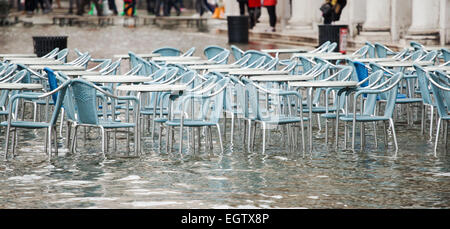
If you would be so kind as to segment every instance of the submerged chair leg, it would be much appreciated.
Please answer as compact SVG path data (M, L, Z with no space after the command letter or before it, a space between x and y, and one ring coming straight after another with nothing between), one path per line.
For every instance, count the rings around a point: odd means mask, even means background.
M434 156L437 157L437 149L439 137L441 122L441 118L439 118L437 124L437 128L435 140L434 152Z
M179 147L179 154L182 154L183 138L183 126L181 123L180 128L180 132Z
M429 141L432 141L433 123L434 117L434 108L435 107L431 106L430 122L430 137Z
M262 124L262 132L263 140L262 138L263 144L263 149L262 153L265 154L266 142L266 125L263 121Z
M9 144L10 132L10 127L8 124L6 132L5 145L5 152L4 159L6 162L8 153L9 148Z
M398 149L398 145L396 135L394 123L393 119L389 119L390 124L392 129L393 139L394 137L395 152L394 157L397 157Z
M221 135L220 125L218 124L216 124L216 125L218 132L219 139L221 148L222 155L224 151L223 147L223 143Z
M106 141L107 141L106 137L107 137L104 129L101 125L100 128L102 136L102 153L105 158L106 158Z

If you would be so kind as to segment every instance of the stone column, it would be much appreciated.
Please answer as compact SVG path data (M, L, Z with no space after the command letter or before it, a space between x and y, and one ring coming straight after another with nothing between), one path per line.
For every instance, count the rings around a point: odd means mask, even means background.
M362 28L366 31L389 31L391 26L391 0L367 0L366 5L366 20ZM428 2L427 0L422 2Z
M403 38L408 29L411 24L412 7L412 3L411 0L392 0L392 6L391 27L391 31L390 29L391 36L391 40L394 41L398 41L402 38Z
M293 0L292 3L292 16L289 22L290 26L311 26L312 22L311 18L311 14L310 1L308 0Z
M425 1L421 0L413 0L412 5L412 23L409 29L409 34L425 34L434 33L438 32L439 26L440 2L440 0L429 0Z
M450 0L441 0L440 7L440 45L443 46L450 43Z

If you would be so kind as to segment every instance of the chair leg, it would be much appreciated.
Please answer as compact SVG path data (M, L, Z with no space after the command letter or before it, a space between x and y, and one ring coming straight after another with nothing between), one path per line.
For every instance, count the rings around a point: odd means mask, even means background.
M220 126L220 124L216 124L217 129L220 143L222 155L224 153L223 144L221 133Z
M389 119L390 124L392 129L393 139L394 137L395 152L394 157L397 157L398 149L398 145L396 135L394 123L393 119Z
M55 155L58 156L58 144L57 140L58 136L57 135L57 131L56 126L51 127L53 128L54 136L53 134L54 143L55 151Z
M433 123L434 115L434 106L431 106L430 122L430 137L429 141L432 141Z
M234 112L231 117L231 130L230 143L233 144L234 134L234 132L235 118L234 119L235 115Z
M13 149L12 150L12 154L14 158L16 154L15 152L17 147L17 141L18 137L17 134L18 136L17 128L14 128L14 132L12 144Z
M180 132L179 147L179 154L182 154L183 138L183 125L180 125Z
M443 123L445 123L444 136L444 142L445 148L447 151L447 146L448 138L447 140L448 136L448 120L447 120Z
M262 153L265 154L266 140L266 125L263 121L262 125L262 129L263 141L263 149Z
M11 129L9 125L8 124L6 132L5 145L5 151L4 160L6 161L7 159L9 147L10 130Z
M440 128L441 124L441 118L439 118L437 124L437 128L435 140L434 152L434 156L437 157L437 149L439 137Z
M252 127L251 122L251 120L248 120L248 142L247 146L249 147L247 147L249 152L251 151L250 147L251 141L251 125Z
M373 122L374 133L375 147L378 148L377 132L377 123L375 122Z
M52 133L52 127L49 127L47 130L47 140L48 158L50 162L52 156L51 143L52 139L51 141Z
M384 142L386 150L387 152L388 148L388 142L387 137L388 139L388 134L386 125L386 121L383 121L384 135Z
M102 153L105 159L106 157L106 140L107 142L106 136L107 138L105 131L105 130L101 125L100 127L102 138Z
M70 152L73 153L77 152L76 151L76 147L77 133L78 125L74 125L74 130L73 137L72 139Z
M421 135L425 134L424 133L425 121L425 119L426 105L422 105L421 120Z
M65 111L63 108L61 111L61 118L59 132L60 137L62 138L63 136L62 131L63 133L63 131L64 115Z

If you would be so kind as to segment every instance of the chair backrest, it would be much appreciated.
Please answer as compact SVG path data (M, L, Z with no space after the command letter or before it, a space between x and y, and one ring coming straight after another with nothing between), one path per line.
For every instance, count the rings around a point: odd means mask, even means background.
M104 75L116 75L119 68L120 68L121 60L120 58L119 60L118 60L114 62L110 65L107 67L108 68L101 73Z
M433 62L437 59L438 53L438 51L436 50L432 50L434 51L431 51L425 54L416 60L421 61L433 61Z
M268 59L264 56L259 57L257 60L254 61L250 64L249 65L247 61L247 66L245 67L250 68L258 68L262 66L263 65L264 65L266 59Z
M431 72L427 73L429 74L426 74L431 86L431 91L433 92L434 100L436 104L439 116L442 117L448 117L450 110L450 87L446 86L444 86L445 84L441 81L446 79L443 79L436 74Z
M217 64L224 64L228 63L228 59L230 54L230 51L228 50L223 50L216 55L210 58L207 58L211 61L217 62L215 63Z
M369 75L367 67L363 63L355 61L354 60L353 64L355 68L355 71L357 75L358 81L362 81L366 79L368 76ZM362 87L366 87L370 84L367 82L366 82L361 85Z
M327 49L327 47L332 43L329 41L324 42L322 45L321 45L315 49L309 52L310 53L315 53L322 52L322 51Z
M61 61L65 63L67 62L67 58L69 51L66 47L65 49L59 51L56 55L56 59L59 61Z
M416 71L419 88L424 105L425 104L429 105L433 105L429 89L429 84L428 79L426 75L427 74L425 70L420 66L415 64L414 67Z
M326 51L327 53L331 53L334 52L337 47L337 43L335 42L331 43L327 48Z
M367 41L366 40L365 45L367 45L369 47L368 52L369 58L376 58L376 53L375 46L371 43Z
M137 59L137 55L133 52L129 51L128 54L130 58L130 67L132 68L138 65L139 64Z
M277 58L273 58L272 60L260 67L261 69L270 70L276 70L277 66L279 62L279 59Z
M171 47L161 47L163 48L159 48L153 51L152 53L156 54L160 54L162 56L179 56L181 55L181 51L179 49Z
M196 49L197 48L193 47L191 48L181 55L184 57L186 57L191 56L195 53Z
M148 61L140 57L136 57L138 62L138 64L142 64L143 66L141 70L143 71L139 71L139 74L140 76L142 72L143 74L141 75L145 75L147 76L152 74L158 70L161 69L161 66L153 61L150 60Z
M213 45L209 46L207 46L203 51L203 52L205 56L208 60L216 56L220 53L226 50L225 48L219 46Z
M18 66L16 64L12 64L8 66L4 71L2 75L0 75L0 81L4 80L8 78L17 70Z
M305 73L312 69L316 64L316 63L305 57L301 56L298 57L298 58L301 64L303 69L302 68L303 73Z
M250 53L251 57L247 63L247 65L250 65L261 57L266 57L266 58L264 62L265 64L274 58L270 55L266 53L260 51L254 50L249 50L244 53L244 56Z
M410 54L401 60L409 60L414 61L418 59L423 55L424 51L425 50L420 49L420 50L415 51Z
M369 47L368 45L364 45L364 46L357 50L353 53L351 54L355 56L355 55L359 55L363 57L366 57L368 55Z
M247 55L243 56L239 59L234 62L234 64L238 65L245 66L248 61L251 57L251 55Z
M414 48L415 51L420 50L425 50L425 47L421 44L415 41L410 41L410 46Z
M388 118L392 118L396 103L398 91L398 87L399 83L403 77L403 73L399 72L390 78L390 84L381 89L380 90L382 94L386 94L386 105L384 111L383 117ZM374 115L375 109L375 105L369 105L372 104L376 104L377 94L369 94L367 97L367 102L365 103L368 103L365 108L366 109L364 113L368 115Z
M444 62L446 62L450 61L450 50L446 49L447 48L442 48L441 50L444 60Z
M71 98L76 109L76 121L83 124L87 124L96 125L99 123L98 116L97 93L97 91L92 83L89 82L82 79L76 79L71 81L71 85L72 93L73 97Z
M53 58L55 55L59 50L59 48L57 47L55 48L51 51L43 56L41 57L44 58Z
M232 45L230 47L235 60L237 61L241 59L244 55L244 51L237 47L238 46Z
M112 60L111 59L107 59L103 61L99 64L99 65L95 67L95 69L101 72L105 71L107 68L112 62Z
M379 59L380 58L384 58L388 56L386 55L394 55L395 53L384 45L380 43L376 42L374 45L375 47L376 53Z

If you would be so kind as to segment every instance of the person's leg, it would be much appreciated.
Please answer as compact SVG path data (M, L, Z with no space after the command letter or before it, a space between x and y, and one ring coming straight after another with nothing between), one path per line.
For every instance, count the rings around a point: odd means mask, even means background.
M276 21L276 13L275 6L267 6L267 8L269 16L269 21L271 28L272 26L272 31L276 30L275 29Z
M259 19L261 16L261 7L257 7L256 10L256 23L259 23Z
M154 13L154 11L152 3L153 0L146 0L147 6L147 10L148 14Z
M204 6L206 6L206 8L210 11L212 12L210 13L214 13L215 7L208 3L207 0L203 0Z
M171 0L163 0L164 4L163 5L163 13L164 11L163 15L166 16L170 16L171 6L170 7L170 3L169 1Z
M239 1L240 15L243 16L245 15L245 2Z
M176 2L176 0L169 0L171 4L171 8L173 6L175 9L178 17L181 13L181 11L179 7Z
M118 15L118 12L117 7L114 0L108 0L108 6L111 11L113 11L114 16L115 15Z
M154 12L156 16L160 16L160 13L162 0L156 0L155 3Z
M92 1L94 4L95 8L97 12L98 17L99 16L102 16L103 14L102 15L102 10L99 3L99 0L92 0Z
M248 8L249 15L250 19L250 29L251 29L255 26L256 22L256 8Z

